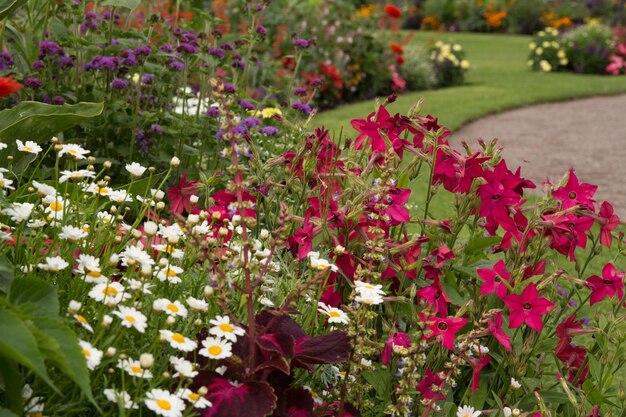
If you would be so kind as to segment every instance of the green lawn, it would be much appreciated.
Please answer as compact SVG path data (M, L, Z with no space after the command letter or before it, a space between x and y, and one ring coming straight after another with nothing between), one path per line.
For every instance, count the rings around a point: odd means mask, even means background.
M472 65L467 74L466 85L436 90L414 92L401 95L389 109L396 112L404 112L421 97L425 99L424 111L438 117L443 124L454 130L468 122L488 114L541 102L565 100L585 96L605 94L626 93L626 77L595 76L566 73L539 73L531 71L527 66L528 45L531 38L527 36L466 33L442 33L417 31L411 42L424 46L430 39L459 42L463 47ZM343 106L337 109L320 113L315 120L316 126L324 126L333 132L343 127L345 132L350 132L350 119L364 117L374 109L374 101L369 101Z

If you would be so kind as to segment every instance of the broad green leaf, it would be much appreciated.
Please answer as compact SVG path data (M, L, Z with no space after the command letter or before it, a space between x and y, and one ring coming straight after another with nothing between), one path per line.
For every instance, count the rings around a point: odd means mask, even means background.
M1 408L0 406L0 417L18 417L18 415L5 408Z
M13 273L14 268L13 264L5 257L0 257L0 290L5 291L3 292L8 292L10 285L14 278L14 271Z
M444 282L441 283L442 288L452 303L453 304L457 306L462 306L466 301L459 293L455 288L448 284Z
M12 411L21 415L24 408L22 394L24 383L17 362L11 360L0 356L0 386L2 386L5 391L4 393L5 403ZM3 411L9 411L2 408L0 408L0 417L3 417Z
M374 388L376 392L378 397L385 400L389 399L390 394L389 394L391 386L391 376L388 369L382 369L374 372L370 371L363 372L363 376L368 383Z
M93 402L93 398L90 386L89 373L84 356L81 351L78 338L73 331L59 320L47 318L39 318L34 322L33 333L39 345L40 350L48 361L52 363L68 377L75 382L85 395Z
M57 297L57 293L55 287L41 279L33 277L25 277L13 280L8 297L10 302L16 305L27 304L33 305L35 308L34 310L50 317L57 317L59 310L59 305Z
M602 367L599 361L592 355L588 355L589 364L591 373L595 380L600 381L602 380Z
M10 146L14 145L13 141L17 139L40 142L50 139L53 135L75 126L89 119L100 115L104 107L104 103L80 103L73 105L66 104L61 106L52 105L36 102L24 101L9 109L0 111L0 140Z
M22 320L14 313L6 309L0 309L0 340L0 355L6 358L11 359L25 366L33 371L53 388L54 386L47 373L43 356L38 348L36 339Z
M0 0L0 20L5 18L11 14L17 9L23 5L27 3L27 0Z
M107 0L102 3L103 6L122 7L129 8L127 9L133 10L138 7L141 2L141 0Z

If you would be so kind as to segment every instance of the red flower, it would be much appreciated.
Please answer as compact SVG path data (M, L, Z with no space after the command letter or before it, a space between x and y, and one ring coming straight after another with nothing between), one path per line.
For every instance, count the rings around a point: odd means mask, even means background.
M452 350L454 346L454 341L455 335L467 322L467 320L460 318L443 318L435 317L431 319L431 323L427 326L431 331L430 335L423 337L426 339L436 337L443 346L447 349Z
M545 298L539 298L537 289L534 283L531 283L524 288L521 295L515 294L508 295L503 301L511 311L509 318L509 328L515 328L520 327L524 322L531 328L541 333L543 325L541 316L554 308L554 304Z
M490 333L494 336L503 347L508 350L511 350L510 338L502 329L503 320L502 317L502 313L499 313L494 316L494 321L489 320L488 323Z
M170 212L181 214L184 211L191 213L192 209L190 197L195 194L199 187L201 181L195 181L187 182L186 173L183 173L179 184L167 190L167 195L170 202Z
M22 87L22 85L14 80L12 77L0 77L0 98L14 93L19 91Z
M435 277L435 282L429 286L423 288L417 291L416 294L419 297L425 299L428 305L434 306L434 310L440 315L447 318L448 312L448 305L450 301L440 284L440 281L438 277Z
M411 348L412 344L411 340L408 334L401 332L395 332L397 333L390 334L388 338L381 356L382 358L382 363L387 366L391 360L392 354L395 350L396 346L405 349Z
M392 52L399 55L402 55L404 52L402 45L392 42L389 46Z
M490 363L491 357L487 355L480 355L479 358L470 359L470 363L473 370L471 390L473 394L479 389L480 377L480 373L482 369Z
M494 265L493 269L482 268L476 269L479 276L484 282L480 288L480 294L490 294L495 293L498 298L502 299L507 295L508 291L506 284L502 281L510 282L511 278L511 274L506 269L505 263L501 260Z
M605 201L601 205L599 212L600 222L601 226L600 237L600 243L607 247L611 247L612 243L612 232L619 224L620 220L618 216L614 214L613 208L611 204Z
M433 373L429 367L426 372L424 377L417 386L417 389L422 395L425 399L433 400L437 401L442 400L446 398L446 396L442 394L441 389L445 381L444 379L440 377L439 373ZM432 389L436 387L439 389Z
M384 11L389 17L394 18L398 18L402 15L402 11L396 6L391 4L388 4L384 6Z
M588 285L592 290L590 301L591 306L607 297L613 298L617 294L618 301L623 298L624 290L623 292L624 286L623 280L625 272L617 273L615 266L611 263L607 263L604 267L602 273L602 278L594 275L586 279Z
M570 169L568 181L566 185L554 191L552 196L562 201L562 208L565 210L578 205L585 207L593 211L595 202L592 198L597 188L597 186L587 183L579 184L578 178L575 174L573 169Z

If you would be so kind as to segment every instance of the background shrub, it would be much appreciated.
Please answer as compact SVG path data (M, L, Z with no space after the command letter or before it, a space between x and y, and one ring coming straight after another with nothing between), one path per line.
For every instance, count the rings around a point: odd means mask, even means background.
M603 74L609 62L609 58L613 47L613 36L610 28L603 25L586 25L575 29L568 33L565 38L565 43L568 56L570 60L570 65L576 73Z
M401 74L405 81L408 90L422 90L434 88L437 84L437 78L434 71L433 66L426 52L419 48L415 47L405 48L405 62L401 67Z
M543 24L541 20L542 16L547 10L547 4L542 0L515 0L512 4L509 10L508 20L511 32L526 34L531 34L543 28Z

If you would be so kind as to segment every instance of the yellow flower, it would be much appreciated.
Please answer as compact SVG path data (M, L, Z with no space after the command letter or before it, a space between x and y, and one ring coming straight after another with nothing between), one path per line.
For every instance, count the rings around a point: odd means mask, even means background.
M279 108L268 107L263 109L260 113L263 118L266 119L274 117L275 115L282 116L282 112Z
M548 61L544 60L543 59L540 63L541 70L545 72L549 72L552 70L552 66Z

